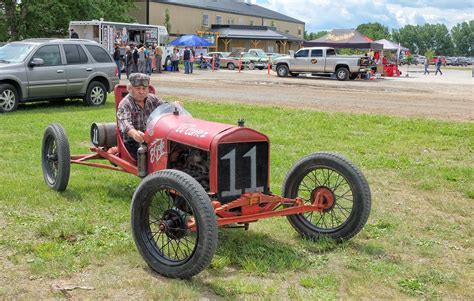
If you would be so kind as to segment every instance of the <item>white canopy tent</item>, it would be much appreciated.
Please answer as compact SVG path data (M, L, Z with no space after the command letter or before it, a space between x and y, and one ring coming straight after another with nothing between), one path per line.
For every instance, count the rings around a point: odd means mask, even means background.
M387 50L396 51L399 49L401 50L399 51L405 51L409 50L408 48L401 46L401 45L391 41L384 39L379 40L375 41L375 43L378 43L383 45L383 50Z

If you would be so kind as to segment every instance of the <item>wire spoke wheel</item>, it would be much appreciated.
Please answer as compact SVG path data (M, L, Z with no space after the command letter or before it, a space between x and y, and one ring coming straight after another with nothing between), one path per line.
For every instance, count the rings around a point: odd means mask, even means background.
M132 231L135 243L143 258L153 270L167 277L176 278L190 278L205 269L210 263L217 247L218 234L216 217L208 196L201 185L192 177L178 170L163 170L146 176L135 191L132 202Z
M52 189L59 191L63 191L67 188L70 172L70 153L69 144L64 130L60 124L51 124L46 129L43 137L42 148L42 162L43 176L46 183Z
M176 193L172 193L172 189L168 187L163 187L155 194L148 207L148 229L145 229L148 233L147 237L149 245L156 245L156 254L154 254L156 258L162 257L170 262L177 263L185 261L191 257L195 250L198 239L197 230L198 232L198 226L194 229L189 229L187 225L194 221L194 215L193 211L189 209L189 205L186 200Z
M370 190L367 181L360 171L348 160L338 155L329 153L314 153L299 160L288 173L283 186L283 196L290 198L301 197L306 205L316 205L321 211L311 211L300 214L288 216L289 223L303 236L316 239L322 236L328 236L338 241L349 239L359 232L367 221L370 212L371 202Z

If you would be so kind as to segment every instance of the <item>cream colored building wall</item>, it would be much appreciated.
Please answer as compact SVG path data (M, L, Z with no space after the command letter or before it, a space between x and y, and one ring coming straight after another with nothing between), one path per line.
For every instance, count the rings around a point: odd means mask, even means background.
M173 36L195 33L199 31L211 31L211 24L217 24L217 16L221 17L222 24L244 25L267 26L272 26L281 32L285 32L303 39L304 29L304 24L243 15L208 10L176 5L157 3L150 2L150 24L160 25L164 25L166 8L168 9L170 18L171 29L169 33ZM138 0L136 3L137 8L129 14L136 18L139 23L146 23L146 3ZM284 50L273 41L261 41L258 47L268 51L273 48L276 53ZM254 48L250 41L240 40L233 39L228 48L238 47ZM290 47L286 46L286 50L292 49L295 50L299 49L298 43L289 43ZM203 25L203 16L208 14L208 26ZM224 44L220 39L219 44L219 50L224 50Z
M223 24L246 25L251 25L252 21L254 26L275 26L279 31L284 32L303 38L304 29L304 25L302 24L249 16L220 12L202 9L166 4L156 3L150 2L150 24L163 25L165 17L165 12L167 8L169 11L171 27L171 33L175 35L194 33L198 31L209 31L212 24L217 24L216 18L220 15ZM203 15L208 15L208 26L203 26ZM146 18L146 14L143 14L142 19L138 19L141 23ZM136 3L144 6L144 3Z

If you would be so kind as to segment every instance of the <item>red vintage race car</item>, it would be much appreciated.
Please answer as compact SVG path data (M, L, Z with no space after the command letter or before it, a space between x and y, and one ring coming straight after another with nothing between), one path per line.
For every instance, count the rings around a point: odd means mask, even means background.
M371 205L371 195L368 183L362 173L350 161L335 153L313 153L296 162L286 175L281 196L272 193L270 187L270 142L266 135L247 127L240 121L235 125L222 124L193 118L185 109L174 104L163 104L154 111L147 122L146 139L147 150L139 149L138 162L131 157L124 146L116 124L93 124L91 128L91 154L70 156L69 145L64 129L58 124L51 124L45 130L42 146L42 165L45 182L54 190L63 191L67 187L71 163L123 171L143 178L134 194L131 206L131 221L134 240L140 253L151 268L164 276L175 278L188 278L199 273L209 265L217 248L219 226L241 226L247 229L249 223L275 216L287 216L289 222L302 236L313 239L329 237L337 241L350 239L360 231L367 221ZM126 90L124 86L116 86L115 91L117 105ZM107 162L91 162L91 160L107 160ZM119 151L109 152L113 146Z

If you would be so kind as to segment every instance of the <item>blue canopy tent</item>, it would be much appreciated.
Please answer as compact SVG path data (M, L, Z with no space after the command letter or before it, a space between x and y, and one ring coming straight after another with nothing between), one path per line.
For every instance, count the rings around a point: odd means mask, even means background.
M170 42L170 45L175 46L181 46L200 47L207 47L214 46L214 45L202 38L196 35L192 34L187 34L189 35L184 35Z

